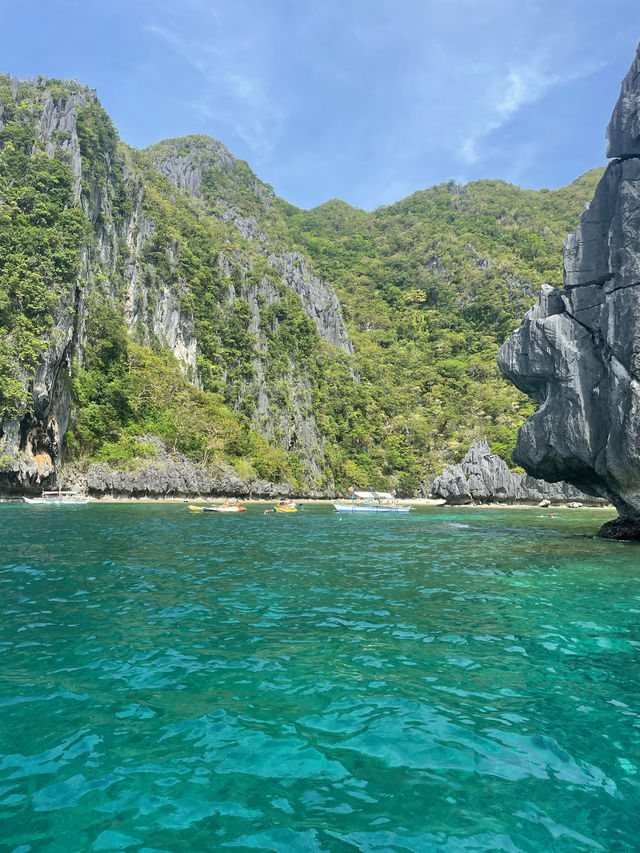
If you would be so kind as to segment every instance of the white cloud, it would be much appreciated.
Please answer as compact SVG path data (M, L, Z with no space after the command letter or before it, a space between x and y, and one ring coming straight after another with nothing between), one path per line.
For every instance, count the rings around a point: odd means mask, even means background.
M507 77L506 90L502 99L496 106L497 112L506 119L516 112L519 107L538 98L549 85L548 78L540 74L535 69L525 68L510 71Z
M482 144L491 133L499 129L515 116L522 107L535 102L545 95L551 88L571 82L594 73L603 67L603 63L583 63L574 69L563 72L547 73L534 65L510 67L500 78L495 77L496 71L492 69L485 84L487 90L494 93L493 97L485 100L468 135L463 139L460 150L460 159L467 165L472 165L480 159L480 149Z

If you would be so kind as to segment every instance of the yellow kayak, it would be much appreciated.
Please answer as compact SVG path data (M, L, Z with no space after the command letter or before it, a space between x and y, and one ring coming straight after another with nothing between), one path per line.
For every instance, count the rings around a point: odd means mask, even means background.
M299 511L297 506L276 506L275 511L280 513L280 512L284 513L295 512Z

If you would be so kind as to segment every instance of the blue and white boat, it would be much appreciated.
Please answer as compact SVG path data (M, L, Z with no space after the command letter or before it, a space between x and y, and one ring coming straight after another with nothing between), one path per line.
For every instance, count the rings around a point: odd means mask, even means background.
M367 492L350 490L351 497L350 501L335 502L333 505L337 512L342 513L409 513L414 507L409 504L398 502L395 496L387 492L377 492L373 491Z
M88 503L90 499L75 492L69 491L43 491L40 497L30 498L23 495L23 499L26 503L38 505L76 505Z

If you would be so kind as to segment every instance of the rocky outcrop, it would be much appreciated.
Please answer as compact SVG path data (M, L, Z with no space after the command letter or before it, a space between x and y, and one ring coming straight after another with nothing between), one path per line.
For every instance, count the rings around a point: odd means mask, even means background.
M33 81L34 87L44 89L38 132L39 139L44 143L47 154L52 157L59 151L66 154L73 176L75 201L80 202L82 184L82 160L77 131L78 111L97 101L96 91L83 88L71 93L68 98L56 100L51 92L46 89L47 78L39 77Z
M167 177L172 184L195 197L199 197L204 173L207 169L214 167L229 175L233 174L235 159L221 142L209 137L188 137L184 139L173 139L167 140L159 146L153 146L149 149L158 170Z
M456 505L478 503L537 503L544 500L554 503L580 502L593 504L602 502L581 492L573 486L564 482L550 483L532 477L511 472L502 458L491 452L488 442L484 439L479 441L474 441L461 463L447 467L434 481L432 487L433 494L446 500L447 504Z
M621 518L616 518L604 524L597 533L600 538L621 541L629 541L640 540L640 523L637 519Z
M154 455L147 461L138 461L129 470L115 469L105 464L90 464L85 473L72 469L65 471L62 481L64 488L74 489L94 497L125 498L214 497L275 498L296 496L290 484L257 480L245 481L236 476L231 468L214 474L178 453L169 453L162 442L153 436L147 435L139 439L146 450L152 449Z
M540 405L538 411L521 427L513 459L532 475L551 481L565 480L586 491L612 501L629 533L640 517L640 48L625 80L609 126L609 156L618 158L608 166L591 203L585 209L576 232L566 238L564 254L565 278L563 291L544 286L537 304L526 315L520 328L503 344L497 361L503 373Z
M353 354L354 350L353 345L348 335L341 313L341 307L335 292L318 276L314 273L308 260L297 252L288 252L283 250L277 253L271 251L266 255L268 263L278 274L291 290L298 294L304 311L317 326L319 337L346 353Z

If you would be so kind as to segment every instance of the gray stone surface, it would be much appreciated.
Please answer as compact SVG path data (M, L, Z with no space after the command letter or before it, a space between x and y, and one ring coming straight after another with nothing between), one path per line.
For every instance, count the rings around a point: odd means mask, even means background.
M352 354L354 350L342 318L340 303L333 289L314 273L308 260L297 252L281 251L277 253L271 252L267 255L267 261L291 290L298 294L305 312L316 325L320 337L343 351Z
M179 139L166 141L163 145L163 149L170 148L167 152L154 158L156 168L169 179L173 185L197 197L200 192L203 174L206 168L214 166L229 174L233 171L234 157L222 143L212 138L208 138L204 151L207 160L203 160L203 147L197 143L185 148L184 140Z
M514 459L532 475L553 481L563 479L586 491L607 498L615 505L623 519L640 519L640 69L640 52L626 78L609 127L610 155L626 158L610 163L576 230L565 242L565 288L560 291L544 286L537 303L525 316L521 326L502 346L497 360L503 373L540 404L537 412L525 422L519 433Z
M640 155L640 44L637 50L635 59L622 83L620 96L614 108L607 132L609 143L607 150L607 157L612 158L635 156Z
M441 475L434 480L431 493L446 500L448 504L455 505L477 503L537 503L546 500L552 503L565 503L578 500L587 503L598 503L597 499L591 498L566 482L548 483L543 480L512 472L502 458L491 453L488 442L484 439L479 441L474 441L461 463L447 467Z

